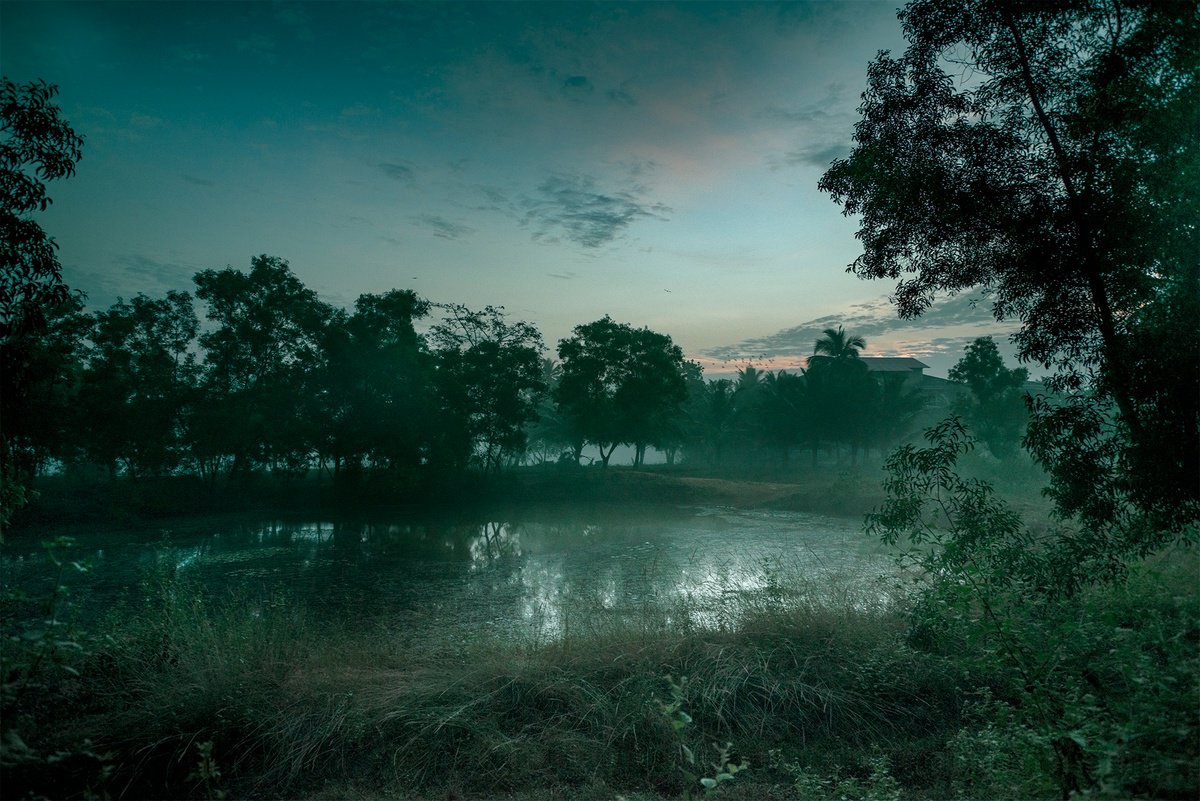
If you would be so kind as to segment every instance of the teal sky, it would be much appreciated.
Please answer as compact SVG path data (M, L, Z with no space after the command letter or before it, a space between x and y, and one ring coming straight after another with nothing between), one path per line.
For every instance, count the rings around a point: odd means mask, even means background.
M843 272L857 254L856 223L815 187L830 159L847 154L867 64L880 49L904 50L894 3L865 0L791 3L468 3L21 3L0 5L0 57L5 75L18 82L42 78L58 85L63 113L87 141L76 177L51 186L55 205L39 219L59 243L66 281L100 307L136 293L188 288L197 269L247 265L259 252L282 256L305 282L331 302L348 306L359 293L409 287L432 300L499 306L540 326L550 348L574 326L603 316L664 331L715 374L752 358L767 367L793 365L830 321L864 333L874 353L917 355L942 376L974 335L1007 332L963 297L938 307L919 325L898 323L886 301L889 284L864 282Z

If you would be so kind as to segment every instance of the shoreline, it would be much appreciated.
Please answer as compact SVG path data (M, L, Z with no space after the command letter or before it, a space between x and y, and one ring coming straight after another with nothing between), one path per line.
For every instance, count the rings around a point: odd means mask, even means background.
M882 489L871 477L877 468L871 466L834 473L815 471L773 480L703 475L681 469L586 468L570 469L527 467L485 478L473 475L415 487L378 482L339 488L327 479L280 480L260 475L240 485L208 485L195 477L85 479L63 476L42 477L35 486L38 496L15 516L3 539L10 541L89 525L101 527L158 527L200 516L262 514L286 518L368 516L439 517L482 514L527 514L532 510L569 508L579 513L617 508L636 510L707 506L817 513L840 517L862 517L883 501Z

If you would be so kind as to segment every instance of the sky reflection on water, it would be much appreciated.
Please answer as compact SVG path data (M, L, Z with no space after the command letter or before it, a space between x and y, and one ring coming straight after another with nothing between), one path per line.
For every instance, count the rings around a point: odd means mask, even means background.
M197 520L147 541L145 532L80 533L78 555L94 565L72 591L83 618L139 600L147 576L173 573L213 599L252 604L282 597L304 606L316 619L344 627L366 626L391 630L449 629L468 639L484 636L545 642L580 629L617 625L672 626L685 622L714 628L730 624L743 612L765 604L801 603L831 588L863 587L888 568L890 561L862 533L859 521L799 513L694 508L650 517L499 519L469 522L393 521L263 521ZM36 589L48 576L48 561L35 548L3 554L3 580Z

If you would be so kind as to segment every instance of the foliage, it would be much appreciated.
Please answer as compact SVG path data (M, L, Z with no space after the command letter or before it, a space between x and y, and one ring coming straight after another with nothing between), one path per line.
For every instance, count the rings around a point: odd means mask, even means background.
M66 459L74 456L73 435L83 418L76 409L76 397L82 370L82 356L90 320L83 312L80 297L69 296L68 301L43 311L44 325L39 329L28 328L12 335L0 344L0 396L3 438L2 457L5 473L23 486L27 486L37 472L52 459Z
M607 316L600 320L575 327L573 336L559 342L558 352L562 365L562 376L555 394L557 403L583 438L597 445L605 467L617 443L632 443L638 452L635 462L639 463L647 445L662 438L687 397L687 383L682 352L666 335L617 323Z
M860 215L864 252L849 269L863 278L898 278L895 297L901 316L913 318L928 308L935 295L984 288L998 319L1020 319L1019 357L1058 369L1051 386L1060 391L1088 391L1117 409L1111 432L1117 457L1106 485L1122 485L1131 499L1163 525L1178 526L1195 517L1200 491L1200 439L1196 424L1200 403L1200 342L1193 322L1200 286L1200 266L1195 262L1195 220L1200 211L1200 156L1194 124L1200 103L1200 34L1192 3L1107 1L1086 4L915 0L900 13L909 47L901 58L883 52L870 66L852 156L835 162L819 184L851 215ZM1039 434L1044 451L1071 447L1046 442L1072 427L1052 423ZM1088 491L1081 479L1062 494ZM1178 336L1178 347L1134 346L1165 343ZM1080 478L1058 472L1056 483ZM970 77L956 82L951 70Z
M821 422L810 429L814 453L821 439L827 436L835 442L844 442L856 449L867 447L870 415L877 408L879 387L869 373L865 363L860 360L858 351L866 345L863 337L847 335L840 326L836 329L826 329L814 346L814 352L805 375L811 416Z
M1081 791L1127 796L1187 783L1189 755L1197 750L1197 715L1167 710L1172 700L1194 691L1196 655L1185 642L1200 635L1200 617L1195 609L1170 609L1171 625L1151 608L1129 616L1118 602L1131 559L1120 543L1089 530L1054 529L1035 535L983 480L959 478L955 461L974 444L956 417L927 432L929 447L902 446L888 459L887 500L880 511L868 517L868 530L890 544L907 543L901 563L913 569L919 591L911 616L911 638L921 647L952 656L967 676L985 677L1002 696L994 707L985 695L979 726L959 734L953 746L969 777L974 768L983 772L963 782L1004 785L1006 775L1030 770L1032 765L1049 765L1062 797ZM1179 739L1165 746L1161 720L1171 721L1164 727ZM989 750L996 739L1009 743L1006 751ZM1151 756L1162 749L1172 755L1163 761ZM1026 775L1036 785L1040 774Z
M868 771L867 777L842 776L837 770L831 775L824 775L814 770L805 768L795 761L785 760L779 750L774 750L770 755L777 768L789 776L800 797L809 801L900 801L902 797L900 785L892 775L888 758L883 753L875 753L863 759L863 765Z
M702 769L692 748L687 743L683 731L694 722L683 708L686 700L687 677L683 676L677 681L669 674L665 677L670 693L670 701L657 700L661 715L670 725L678 740L681 763L679 769L684 778L684 798L691 799L695 784L699 783L707 793L717 789L721 784L732 780L738 772L750 767L745 758L735 763L732 759L732 743L726 742L723 746L712 744L717 753L717 761L712 765L713 776L700 776L695 772Z
M19 788L28 776L50 773L73 774L70 781L82 781L88 789L105 784L112 770L112 755L97 753L89 736L64 736L58 728L62 723L33 712L39 705L30 701L40 696L66 697L65 687L78 684L95 639L78 629L71 613L69 575L87 572L90 566L69 556L76 543L69 537L61 537L41 543L47 559L56 572L46 595L31 595L21 589L6 587L0 599L0 631L6 643L0 653L0 767L4 770L7 788ZM52 715L63 715L67 709L52 709Z
M506 456L523 454L527 442L526 425L536 420L538 401L546 389L542 379L542 354L544 346L540 332L526 321L510 323L505 320L503 308L488 306L482 311L472 311L461 305L450 304L441 306L445 315L442 323L433 327L429 335L437 348L438 368L436 383L443 406L462 426L461 446L465 452L457 455L456 461L465 461L465 457L479 457L484 473L498 472Z
M969 422L973 430L986 444L991 453L998 457L1011 456L1019 443L1027 416L1023 399L1022 387L1028 379L1028 371L1024 368L1007 369L992 337L980 337L968 345L963 356L950 370L948 376L950 380L963 384L970 389L973 401L969 404L959 404L959 411Z
M384 470L414 470L430 447L428 419L433 416L434 397L431 388L432 365L425 340L416 332L414 323L430 314L430 304L410 290L393 290L382 295L364 294L356 300L353 314L333 313L321 339L305 418L314 424L314 446L320 466L328 466L336 481L366 461Z
M121 461L129 475L160 475L174 469L183 459L183 415L195 378L195 358L190 349L199 329L190 294L172 291L158 301L139 294L129 303L119 300L109 311L97 313L90 337L92 348L83 374L77 402L89 411L80 426L87 457L94 463L114 468Z
M0 145L0 343L7 343L10 337L44 324L44 311L68 302L69 292L62 280L55 243L29 215L36 211L45 211L52 201L46 191L46 182L72 176L82 154L83 139L59 115L59 109L53 101L58 89L42 80L19 86L4 76L0 91L0 132L5 136Z
M189 442L202 474L213 476L227 459L230 473L246 473L256 465L284 466L303 460L314 448L307 435L300 394L293 392L317 362L322 334L332 311L292 273L286 260L263 255L253 258L249 274L231 268L201 271L195 275L196 297L206 303L211 328L198 338L205 355L199 395L189 423Z
M53 101L58 88L43 81L19 85L4 76L0 88L0 240L0 408L0 527L6 526L12 514L29 500L29 483L40 462L61 443L58 434L65 426L61 387L71 381L63 357L72 344L70 338L51 337L56 346L43 347L41 335L47 330L47 318L70 318L80 310L78 301L63 283L54 241L30 215L51 205L45 183L73 175L82 154L83 139L59 115L59 109Z

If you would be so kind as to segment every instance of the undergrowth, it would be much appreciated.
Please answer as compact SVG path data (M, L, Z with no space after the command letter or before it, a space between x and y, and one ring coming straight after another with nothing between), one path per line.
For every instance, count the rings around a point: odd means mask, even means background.
M314 622L286 597L207 599L196 588L166 572L147 583L143 606L114 610L101 630L80 638L66 671L26 682L15 710L21 742L38 755L63 755L6 771L4 797L225 798L337 797L352 790L357 797L596 798L698 797L709 792L728 798L882 801L1061 797L1054 737L1029 721L1026 691L989 655L996 642L914 628L912 596L872 587L815 594L807 588L773 586L769 593L708 625L688 608L649 609L640 621L573 626L569 635L547 642L507 643L434 630L423 634ZM1178 549L1134 568L1129 582L1085 591L1053 617L1012 623L1059 639L1052 676L1079 677L1060 709L1090 777L1088 797L1193 797L1196 789L1198 620L1194 549ZM9 642L5 671L46 672L52 662L33 665L33 646Z

